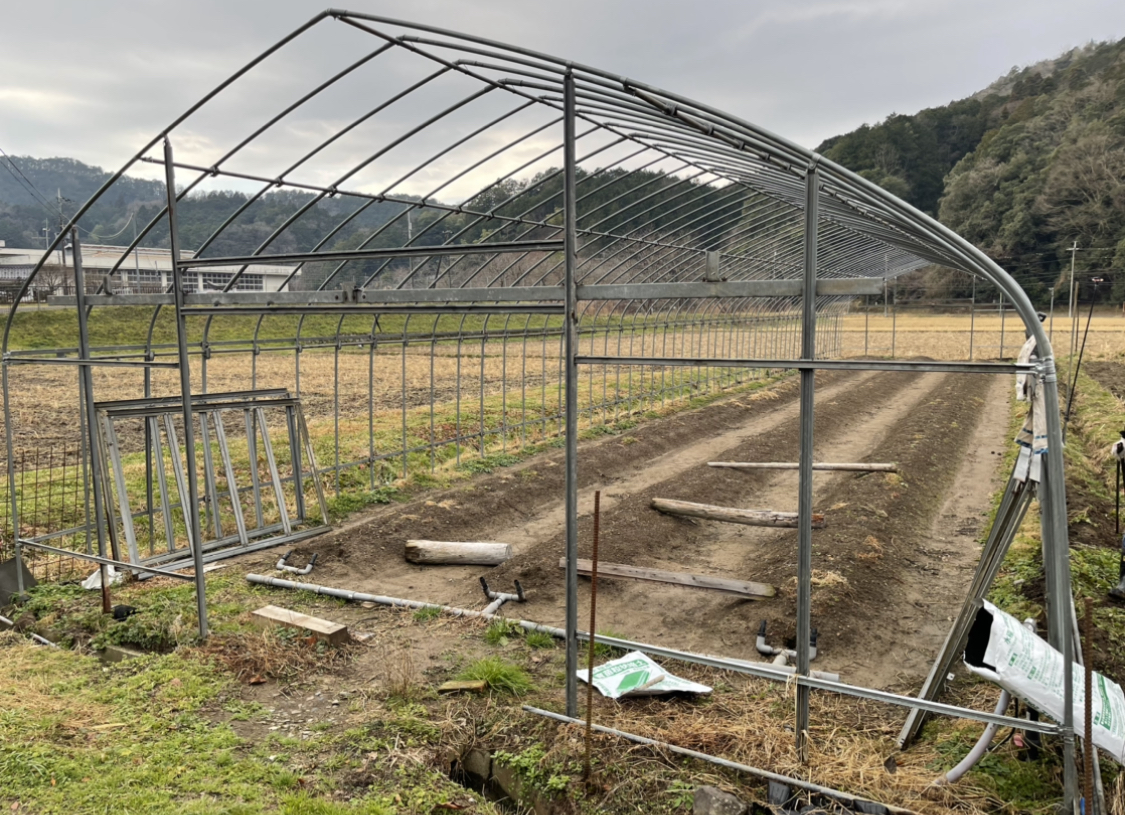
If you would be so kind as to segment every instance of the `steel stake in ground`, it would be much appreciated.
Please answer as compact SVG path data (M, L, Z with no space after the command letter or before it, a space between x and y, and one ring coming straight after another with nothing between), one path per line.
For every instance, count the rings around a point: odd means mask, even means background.
M591 765L592 727L593 674L595 649L597 580L600 518L600 490L594 493L593 537L591 563L591 590L587 685L587 703L585 737L585 758L583 776L584 781L588 784L592 781Z

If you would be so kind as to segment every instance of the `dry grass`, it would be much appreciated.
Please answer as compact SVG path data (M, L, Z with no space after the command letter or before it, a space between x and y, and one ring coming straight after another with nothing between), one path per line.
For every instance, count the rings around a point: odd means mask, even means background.
M387 696L407 701L413 701L422 695L421 675L414 660L412 647L408 644L396 643L386 643L379 646L378 669L377 677L383 691Z
M866 353L876 356L890 356L893 336L895 357L928 356L938 359L961 360L969 358L971 327L974 359L991 359L1000 356L1001 318L997 315L978 315L971 320L969 314L934 314L912 312L900 314L894 319L873 313L867 318L862 314L852 314L842 318L843 356L856 356L865 354L865 330L867 339ZM1119 356L1125 352L1125 318L1118 310L1096 312L1091 323L1085 354L1089 359L1101 359ZM1057 356L1070 354L1069 335L1072 326L1064 311L1056 311L1053 323L1047 325ZM1015 357L1024 341L1023 325L1016 317L1004 318L1003 354L1005 358ZM1086 331L1086 313L1077 322L1080 333Z
M922 813L943 813L952 808L971 814L1004 811L1007 805L975 783L971 776L948 788L934 788L933 781L953 763L925 741L900 754L895 743L903 711L872 702L824 693L812 694L809 761L806 765L798 759L792 727L795 687L750 680L736 688L719 687L709 704L656 700L612 704L601 702L594 718L599 724L756 767ZM582 750L582 729L564 726L551 750L560 759ZM611 736L598 736L597 748L619 755L625 743ZM676 672L719 685L723 677L686 668ZM994 706L993 690L982 688L973 701L978 708ZM969 744L979 734L981 725L966 721L956 726L965 729ZM641 760L637 754L649 748L632 748L628 761ZM680 760L671 754L663 756L670 766L679 766Z
M295 636L281 636L272 629L211 637L203 645L190 649L203 658L215 660L241 681L257 685L267 679L291 681L301 676L341 667L347 663L353 653L350 646L334 647Z

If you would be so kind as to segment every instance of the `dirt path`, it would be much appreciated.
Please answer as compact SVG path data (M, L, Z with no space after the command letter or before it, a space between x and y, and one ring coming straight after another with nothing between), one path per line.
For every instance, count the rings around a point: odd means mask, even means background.
M1011 386L1007 377L993 377L984 398L979 420L969 439L968 448L927 534L904 560L901 587L879 598L885 614L902 636L901 646L895 649L893 659L872 662L859 654L837 661L834 669L849 675L863 675L868 683L877 687L903 686L912 687L928 672L963 600L981 555L979 541L990 507L991 494L1002 487L1004 474L999 467L1008 438Z
M814 533L814 623L822 633L817 668L840 671L848 681L885 686L914 684L924 675L967 586L979 549L975 542L984 521L1007 426L1008 379L931 374L842 373L817 377L816 459L899 461L902 474L818 473L815 484L814 506L828 515L828 529ZM797 388L791 380L771 392L745 395L643 425L625 435L583 444L580 449L580 555L588 557L593 489L602 489L602 561L771 582L780 588L776 599L755 603L699 590L607 579L599 583L599 629L670 646L753 659L758 621L767 618L773 645L793 636L796 546L795 532L673 519L649 508L653 496L748 507L795 510L797 474L783 471L734 472L706 467L707 460L795 460L798 441ZM530 592L528 604L506 607L507 614L557 625L563 622L563 452L553 452L422 500L385 508L306 546L322 554L313 579L326 585L472 607L483 605L477 579L484 572L496 589L509 590L514 577ZM403 542L408 538L502 540L516 547L516 558L497 569L414 566L403 561ZM245 558L246 567L266 572L273 558ZM581 617L588 615L588 581L580 585Z

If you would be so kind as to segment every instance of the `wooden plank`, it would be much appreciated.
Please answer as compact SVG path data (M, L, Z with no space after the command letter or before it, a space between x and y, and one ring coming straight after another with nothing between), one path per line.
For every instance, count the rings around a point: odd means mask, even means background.
M775 596L777 590L771 585L747 581L741 581L696 574L675 572L610 563L598 562L598 577L618 577L653 582L658 582L713 590L750 599L761 599ZM588 576L592 574L592 562L587 559L578 559L577 567L579 575ZM566 561L563 557L558 564L565 569Z
M483 680L478 680L460 681L452 680L444 683L437 688L437 692L440 694L462 692L473 692L484 693L488 688L488 683Z
M350 640L347 626L271 605L268 605L253 612L254 621L260 625L281 625L295 628L316 639L326 641L334 645L344 644Z
M813 464L813 470L826 471L886 472L898 472L898 467L896 463L837 463L822 462ZM716 468L742 469L746 470L759 469L790 470L797 470L799 465L794 462L708 462L708 466Z
M512 547L508 544L493 542L453 542L418 540L407 540L405 550L405 557L411 563L428 564L483 565L491 566L498 565L510 559L513 555Z
M747 525L786 528L797 528L797 512L783 512L768 510L755 510L734 508L659 498L652 498L652 507L664 513ZM824 528L826 524L824 514L812 514L812 528Z

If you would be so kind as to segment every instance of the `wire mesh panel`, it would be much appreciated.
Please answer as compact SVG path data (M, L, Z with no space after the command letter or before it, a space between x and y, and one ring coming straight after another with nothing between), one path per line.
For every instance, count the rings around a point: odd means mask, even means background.
M302 538L326 531L327 509L315 457L299 401L283 390L198 395L193 400L194 436L202 454L195 457L198 481L204 485L200 509L205 560L217 559ZM174 399L156 398L98 403L98 439L104 453L103 478L115 559L124 553L130 563L159 564L171 570L190 563L192 515L188 495L183 418ZM135 450L143 438L143 450Z

